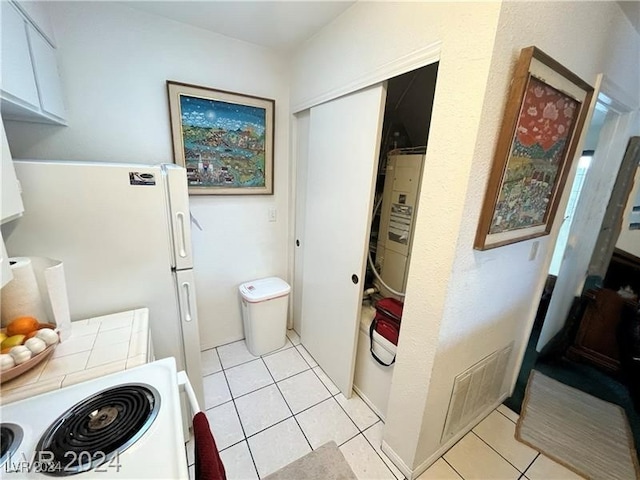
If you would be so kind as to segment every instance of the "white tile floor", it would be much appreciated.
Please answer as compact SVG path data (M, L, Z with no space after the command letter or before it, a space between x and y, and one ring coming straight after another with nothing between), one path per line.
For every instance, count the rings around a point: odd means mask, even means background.
M255 358L246 348L244 340L202 352L206 412L229 480L262 478L331 440L336 442L359 480L394 480L405 478L380 449L383 424L374 412L355 394L348 401L339 391L301 344L295 332L289 331L286 345L278 352ZM501 405L420 476L418 480L457 479L571 480L581 478L514 439L517 415ZM191 474L193 470L193 444L189 441L187 448Z

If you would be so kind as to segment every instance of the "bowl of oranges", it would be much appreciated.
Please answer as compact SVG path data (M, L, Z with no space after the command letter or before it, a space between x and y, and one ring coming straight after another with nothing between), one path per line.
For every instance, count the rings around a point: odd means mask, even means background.
M55 325L47 323L40 323L35 317L23 316L13 320L4 328L0 330L0 384L10 380L33 368L51 354L59 341L59 336L55 329Z

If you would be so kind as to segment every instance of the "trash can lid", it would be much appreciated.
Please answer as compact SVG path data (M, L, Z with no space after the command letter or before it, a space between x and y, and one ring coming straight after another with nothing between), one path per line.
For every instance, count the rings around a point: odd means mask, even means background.
M254 303L260 302L284 296L290 292L290 286L283 280L277 277L270 277L268 278L260 279L244 283L239 288L241 294L244 299L249 302Z

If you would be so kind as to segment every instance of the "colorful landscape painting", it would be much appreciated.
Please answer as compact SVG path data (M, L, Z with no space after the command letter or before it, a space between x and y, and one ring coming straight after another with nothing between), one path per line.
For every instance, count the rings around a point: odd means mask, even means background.
M531 227L545 224L548 213L562 168L570 140L574 130L580 106L579 102L530 75L522 104L510 153L500 189L489 232L493 234Z
M190 187L220 187L229 188L266 187L265 164L266 109L258 107L227 102L206 98L201 98L182 94L180 98L180 109L184 158Z

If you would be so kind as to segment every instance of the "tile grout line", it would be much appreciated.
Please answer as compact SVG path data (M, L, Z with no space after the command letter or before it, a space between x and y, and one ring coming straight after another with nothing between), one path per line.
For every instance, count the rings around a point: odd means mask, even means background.
M296 346L294 344L294 348L296 348L296 350L307 364L312 370L316 366L319 366L317 362L306 349L301 343ZM312 366L307 360L298 347L299 346L300 346L304 348L306 354L314 361L315 365L315 366Z
M526 473L540 456L541 454L542 453L538 452L534 459L531 462L527 467L522 473L523 477Z
M398 478L395 474L387 464L378 451L364 433L367 429L368 430L377 424L378 422L376 422L363 431L362 430L362 435L365 440L373 449L376 454L380 459L391 474L393 478ZM384 426L384 423L380 418L379 423L381 421ZM383 453L381 449L380 447L380 451ZM404 474L403 477L404 479Z
M290 418L313 408L328 400L333 399L336 397L330 396L301 410L295 414L278 421L273 424L247 436L247 439L252 437ZM230 403L235 399L241 398L257 392L264 389L277 385L277 382L259 388L253 391L234 398L226 401L220 404L214 406L208 409L206 409L207 411ZM289 406L284 396L278 388L288 408ZM358 434L361 433L356 424L356 429L358 429ZM283 381L287 379L291 378L296 375L281 380ZM302 373L309 371L309 368L303 372ZM349 419L353 422L353 420L347 415Z
M448 451L452 449L448 449L440 458L457 474L460 478L460 479L465 480L463 476L457 471L453 465L446 460L445 456Z
M208 410L227 403L235 399L241 398L266 388L280 381L286 380L294 377L298 375L306 372L310 370L310 368L306 368L305 370L295 373L276 382L273 376L271 375L273 382L272 384L265 385L245 393L238 395L234 396L231 391L230 386L227 381L228 387L232 398L214 406L207 409ZM211 376L219 373L223 373L223 370L220 371L206 376ZM265 362L265 365L270 374L268 367ZM259 356L256 360L261 359ZM256 361L254 359L250 362ZM245 363L250 363L249 361ZM230 368L235 368L234 366Z
M505 414L498 410L498 407L493 410L499 413L504 417L508 419L510 421L515 424L517 424L517 422L513 420ZM504 407L507 408L509 407Z
M471 432L496 453L503 459L519 472L520 474L525 473L522 471L509 460L505 457L490 444L481 437L472 429Z
M250 447L246 433L238 412L237 407L235 403L235 399L231 390L225 370L226 370L222 362L220 355L218 351L218 347L213 347L214 352L218 359L219 365L220 363L221 370L207 375L203 375L203 377L213 375L217 373L222 373L225 379L225 382L231 396L231 400L222 403L211 408L215 408L230 402L233 402L234 409L237 417L240 424L243 435L243 439L233 444L228 446L220 451L220 453L226 450L243 442L246 442L247 448L249 452L252 462L255 471L258 478L260 477L254 457ZM287 341L292 345L286 348L278 351L283 351L295 346L287 337ZM266 386L261 388L253 391L246 394L247 395L263 388L266 388L271 385ZM254 360L250 360L234 366L238 366L247 363ZM263 361L270 375L271 375L269 370L265 362ZM251 436L256 435L261 432L257 432ZM284 400L284 397L280 391L280 393ZM238 342L230 342L229 344ZM212 349L208 349L204 351L211 350ZM256 358L262 358L261 356ZM290 416L286 419L291 418ZM279 421L275 424L280 423ZM233 368L232 366L228 368ZM260 431L267 430L264 429ZM205 407L205 411L207 410ZM281 420L283 421L287 419ZM286 398L285 403L286 405ZM275 379L274 382L275 385Z
M348 413L337 400L335 397L339 392L334 395L324 383L314 369L316 367L321 368L309 353L307 353L313 360L316 366L312 366L302 354L295 344L294 347L302 357L304 361L311 367L305 371L311 370L324 388L330 394L329 398L323 400L295 414L294 414L283 395L285 402L290 409L296 422L312 450L314 450L309 441L304 431L300 425L296 416L297 415L329 400L333 399L341 410L345 413L346 416L356 428L357 432L355 435L343 442L338 446L342 446L360 435L364 438L365 441L370 445L374 452L380 459L383 463L385 467L391 474L393 478L397 478L383 459L364 434L365 431L382 421L377 415L373 412L379 420L373 423L375 424L369 426L363 430L358 426ZM278 382L275 382L276 385L281 394L282 394L278 385ZM286 378L290 378L303 372L301 372Z
M315 367L311 367L311 370L318 379L320 382L329 393L331 399L336 397L334 396L341 392L339 392L335 394L332 393L330 389L326 386L315 370L313 369L317 368ZM318 368L322 368L318 366L317 367ZM357 426L356 424L356 428L358 428Z
M321 383L329 393L331 397L329 398L334 398L339 407L341 408L347 417L354 425L358 431L359 434L364 432L362 431L346 410L335 397L341 393L339 390L336 394L332 394L332 393L322 380L314 369L316 367L312 367L311 369ZM327 375L326 374L318 364L317 367L321 369L325 375ZM379 421L381 421L382 420L378 417ZM331 380L330 377L329 380ZM376 416L377 418L377 413Z
M293 418L308 444L312 452L314 450L311 444L304 431L300 425L291 407L287 401L279 386L268 367L265 361L261 357L266 369L273 380L275 385L283 399Z
M343 442L339 445L337 446L340 447L344 445L357 437L362 434L359 430L358 433L357 433Z
M379 422L384 423L377 414L373 412L378 419L374 424L370 425L363 430L359 427L336 398L341 392L339 391L334 395L320 378L314 368L321 368L309 353L305 352L315 361L315 366L311 365L297 347L299 345L304 347L301 342L296 346L287 335L287 340L291 345L280 349L275 352L267 354L227 368L224 367L219 353L217 349L219 347L214 347L220 363L222 373L224 374L224 378L232 398L228 401L222 403L213 408L232 402L243 433L243 439L225 448L221 452L246 441L248 449L250 453L254 467L259 478L260 478L248 440L272 427L292 418L295 421L312 451L314 450L309 441L304 431L297 420L296 415L304 412L330 399L334 399L338 405L356 428L358 433L341 444L341 446L352 440L361 434L377 455L394 478L396 478L392 471L373 446L364 434L364 432ZM295 414L294 413L283 394L278 384L263 358L288 350L293 347L303 359L309 368L285 378L278 381L284 381L311 370L329 394L329 397L318 402L306 408ZM240 398L271 386L275 385L292 415L275 423L259 431L247 436L240 418L235 401L236 398ZM261 359L274 383L259 388L236 397L234 396L227 378L226 371L241 365L242 365ZM212 375L221 371L205 375L208 376ZM356 396L360 397L357 393L353 392ZM228 345L239 341L231 342Z
M245 441L250 454L251 459L257 476L260 477L255 460L251 451L244 427L240 418L230 386L224 368L223 368L222 372L226 383L232 398L231 400L233 403L234 410L242 431L243 437L243 441ZM221 367L222 365L221 358L216 347L216 353L220 361Z
M318 375L314 370L314 367L310 368L323 385L327 390L331 396L336 402L343 411L347 417L357 429L358 433L344 442L340 446L341 446L352 440L361 434L365 440L373 449L376 455L377 455L394 478L397 478L375 448L364 434L365 431L373 427L379 422L384 423L380 417L374 412L373 413L378 419L377 421L367 427L363 430L358 426L345 409L335 397L341 392L337 392L334 396ZM362 400L360 396L356 392L352 392L357 396ZM318 365L317 365L320 369L322 368Z
M356 428L358 432L355 436L348 440L351 440L356 437L360 434L363 434L363 430L360 429L360 428L345 409L335 397L341 393L339 390L337 394L332 394L332 393L319 376L314 370L314 367L310 368L316 376L320 382L330 394L330 398L333 398L336 402L341 410L344 412L347 417L352 423ZM320 366L318 365L316 366L322 370ZM326 376L326 372L323 371L323 372ZM381 421L378 416L379 421ZM346 443L345 441L342 445ZM376 421L374 424L377 423Z
M355 425L359 432L363 434L365 430L369 428L379 422L382 422L382 419L374 412L370 408L355 391L352 391L353 395L357 396L376 417L378 420L364 429L361 429L351 417L347 411L337 399L336 400L338 404L352 421ZM350 400L345 397L346 401ZM336 396L340 394L342 392L339 392Z
M288 346L284 346L277 350L258 357L253 357L252 359L238 363L228 367L225 367L222 362L221 358L217 350L220 347L215 347L211 349L207 349L200 352L202 353L214 349L215 349L218 354L222 371L223 370L228 370L235 367L246 364L266 356L270 356L290 349L295 347L287 337L287 340L290 345ZM244 339L236 341L220 346L221 347L235 343L244 342ZM202 375L207 376L212 374Z

